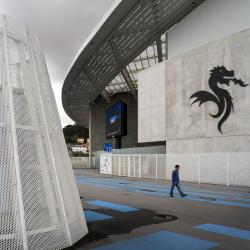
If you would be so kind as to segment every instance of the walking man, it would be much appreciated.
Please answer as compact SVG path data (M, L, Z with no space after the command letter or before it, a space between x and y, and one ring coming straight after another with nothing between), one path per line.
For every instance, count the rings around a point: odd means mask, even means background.
M172 171L172 184L170 193L170 197L174 197L173 194L173 193L175 186L176 186L179 192L182 197L186 196L187 195L183 193L180 185L179 175L179 171L180 167L181 166L177 165L176 164L175 169L176 170Z

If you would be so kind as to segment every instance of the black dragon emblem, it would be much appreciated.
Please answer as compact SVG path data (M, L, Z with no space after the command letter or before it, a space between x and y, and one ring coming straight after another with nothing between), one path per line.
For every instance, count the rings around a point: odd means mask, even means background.
M222 135L222 124L226 121L229 116L234 110L233 102L232 101L233 99L230 94L227 90L220 87L222 85L230 86L230 81L234 82L235 85L239 85L243 87L249 86L240 79L235 78L235 74L233 70L229 71L223 66L217 66L210 70L210 76L208 82L210 88L213 93L206 91L199 91L190 96L190 99L197 98L192 102L191 107L194 103L199 102L199 106L206 102L212 102L216 104L218 108L218 112L215 114L210 114L211 117L216 118L222 117L218 123L218 130Z

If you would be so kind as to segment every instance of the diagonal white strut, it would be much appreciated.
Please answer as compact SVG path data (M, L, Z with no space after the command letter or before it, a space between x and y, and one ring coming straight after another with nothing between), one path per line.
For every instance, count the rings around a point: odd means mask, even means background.
M8 48L7 32L6 21L6 17L2 15L4 46L6 67L7 73L7 81L8 95L10 114L11 129L13 148L14 158L14 162L16 173L17 191L18 197L18 201L20 212L20 218L22 235L23 247L24 250L28 250L27 235L26 227L25 222L25 214L23 202L22 188L20 171L20 167L18 154L16 129L16 125L14 109L13 95L13 91L11 78L10 71L9 67L10 67L9 61Z

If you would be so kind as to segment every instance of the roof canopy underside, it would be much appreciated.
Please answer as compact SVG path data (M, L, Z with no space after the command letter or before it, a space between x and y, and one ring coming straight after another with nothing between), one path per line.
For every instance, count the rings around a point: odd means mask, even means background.
M118 4L89 41L76 59L65 80L62 92L62 100L63 106L67 114L76 122L88 128L89 120L88 112L89 106L101 93L107 98L117 93L130 91L134 95L136 95L137 85L137 72L155 64L167 57L167 37L166 32L196 7L201 4L204 0L123 0Z

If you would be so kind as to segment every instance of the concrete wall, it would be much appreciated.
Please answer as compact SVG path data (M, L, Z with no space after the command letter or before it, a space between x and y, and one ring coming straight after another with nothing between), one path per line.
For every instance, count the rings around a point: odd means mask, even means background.
M199 91L204 91L214 94L209 85L214 74L210 72L213 67L224 65L227 70L234 70L235 73L233 77L240 79L247 84L250 84L250 30L246 30L200 47L175 58L169 59L166 63L166 137L167 163L179 163L183 165L183 179L191 181L199 179L203 182L226 184L230 182L225 177L230 176L232 185L241 185L250 186L250 85L243 87L231 80L228 86L219 82L214 81L223 96L230 95L233 103L234 109L222 126L222 135L216 126L225 113L225 111L217 118L210 117L210 114L216 114L218 110L217 106L213 101L203 102L200 107L198 102L190 106L195 99L190 99L191 95ZM215 78L218 79L218 73ZM225 178L219 178L223 175Z
M205 44L246 29L250 28L250 17L249 13L250 7L250 0L207 0L171 29L168 34L168 54L169 58L176 56Z
M124 101L127 105L127 132L128 130L127 136L122 137L122 147L124 148L137 146L137 106L137 100L134 100L133 96L129 93L124 93L122 94L118 94L112 97L112 103L108 103L101 97L97 98L95 104L91 105L91 121L92 119L91 126L91 138L92 152L97 151L103 150L104 143L113 143L113 139L106 139L106 134L105 113L107 108L108 108L118 101Z
M168 60L166 64L167 86L166 107L167 118L166 122L167 140L167 152L171 152L175 153L180 152L241 152L250 151L250 86L243 87L230 81L230 86L218 84L219 88L227 90L233 99L234 110L222 126L223 136L218 130L217 125L223 114L217 119L211 117L209 114L216 114L218 107L212 102L204 103L199 107L199 102L190 107L191 102L196 99L189 100L189 97L197 91L204 90L213 93L209 87L208 82L211 74L210 71L214 66L223 65L229 70L235 70L235 77L240 79L249 84L250 80L250 30L247 30L198 48L181 56ZM201 140L197 138L205 138Z
M138 141L143 142L164 141L166 136L165 129L165 89L166 83L165 62L163 62L148 69L138 73Z
M130 148L118 149L114 149L113 152L115 154L165 154L166 152L166 145L160 145L158 146L154 146L140 147Z
M250 1L246 0L235 1L231 0L208 0L170 30L168 36L168 46L169 59L166 63L165 73L160 69L161 65L156 65L152 72L158 70L157 78L166 78L166 131L166 165L170 172L174 164L182 164L181 179L188 181L196 181L209 183L246 186L250 186L250 86L243 87L231 81L230 86L218 84L219 88L229 92L233 102L234 110L222 126L223 135L218 131L217 124L224 113L218 118L212 118L209 114L215 114L218 108L212 101L204 103L199 107L199 103L195 103L191 108L190 96L199 91L208 91L213 94L208 84L211 68L224 65L229 70L234 70L236 78L241 79L250 85L250 29L250 17L248 13L250 8ZM144 82L151 83L146 78Z

